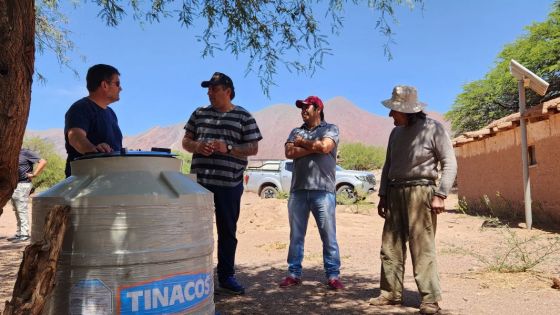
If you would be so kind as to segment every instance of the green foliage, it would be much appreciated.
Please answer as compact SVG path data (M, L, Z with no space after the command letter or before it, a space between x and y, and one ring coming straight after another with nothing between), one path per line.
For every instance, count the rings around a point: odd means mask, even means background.
M495 67L487 73L483 79L468 83L464 87L462 93L458 95L451 110L446 114L446 118L451 120L453 132L457 134L482 128L492 121L518 111L518 87L517 82L509 71L509 63L513 58L542 78L550 84L547 94L542 97L527 89L526 101L528 107L536 105L541 102L556 97L560 94L560 0L553 4L552 11L545 22L539 23L534 23L526 28L528 32L512 43L505 46L497 57Z
M45 159L47 163L41 174L37 178L33 179L33 186L38 189L47 189L65 178L65 160L60 157L56 152L53 144L38 137L32 137L30 138L25 138L23 142L23 147L31 150L37 153L41 158Z
M356 203L357 199L355 198L349 198L347 194L341 193L342 194L337 194L336 199L337 204L342 205L352 205Z
M190 172L191 165L192 161L192 154L187 152L181 151L173 151L172 153L177 155L176 157L181 160L182 160L182 167L181 171L185 174L189 174Z
M466 214L469 212L469 207L467 199L463 195L463 197L458 199L458 209L461 213Z
M356 202L351 208L351 213L357 214L368 215L377 214L377 210L374 203L370 202L365 199L363 199L356 201Z
M345 198L341 200L337 194L337 211L340 211L348 213L366 215L371 215L375 212L377 215L377 210L374 203L368 198L359 198L352 201Z
M368 146L361 143L351 143L349 144L342 144L339 149L339 165L346 169L359 170L369 170L378 169L382 167L384 163L386 155L386 149L380 147Z
M306 0L247 1L173 0L130 1L106 0L92 1L102 9L98 14L108 26L116 27L128 13L142 24L145 20L150 23L158 22L165 17L175 19L187 29L195 24L205 24L205 28L196 39L204 45L202 57L212 57L215 51L226 51L235 56L243 55L248 56L247 72L257 72L264 93L268 95L270 85L274 85L274 76L279 65L284 65L290 71L313 74L317 68L322 66L324 55L332 54L326 36L320 27L330 27L330 34L338 34L343 26L344 7L350 5L363 5L377 15L371 27L380 31L387 40L384 46L385 55L391 60L390 45L393 41L393 33L391 25L398 22L395 15L395 6L404 5L412 9L418 4L422 7L424 0L392 0L352 1L334 0L319 4ZM43 47L51 48L61 63L65 65L67 52L72 50L73 44L68 35L66 17L58 11L58 0L36 0L37 16L37 39L39 50Z
M35 42L37 51L41 54L45 53L45 50L52 51L58 60L59 64L69 69L77 75L76 71L71 65L71 58L67 55L75 49L74 42L70 39L71 31L66 27L69 23L68 18L63 13L58 10L58 0L35 0L36 15L35 22ZM45 79L38 68L37 75L40 81L45 81ZM71 0L76 5L78 0Z

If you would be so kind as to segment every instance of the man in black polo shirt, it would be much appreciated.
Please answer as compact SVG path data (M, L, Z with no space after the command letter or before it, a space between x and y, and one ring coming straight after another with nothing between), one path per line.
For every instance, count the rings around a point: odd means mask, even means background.
M29 198L32 187L32 183L31 180L39 175L47 163L47 161L41 158L33 151L26 149L21 149L19 156L18 175L18 184L12 195L11 199L12 205L16 215L17 223L17 227L16 234L12 237L8 238L8 241L17 242L21 242L29 240L30 236L29 220L28 215ZM34 169L33 165L37 163L37 167Z
M117 69L109 65L99 64L93 66L88 70L86 78L89 95L77 101L70 107L65 116L65 145L68 156L67 159L65 173L68 178L71 174L70 162L76 158L88 153L100 152L107 153L114 151L119 151L122 147L122 134L118 124L117 116L108 105L119 100L119 95L122 90L120 83L120 74Z

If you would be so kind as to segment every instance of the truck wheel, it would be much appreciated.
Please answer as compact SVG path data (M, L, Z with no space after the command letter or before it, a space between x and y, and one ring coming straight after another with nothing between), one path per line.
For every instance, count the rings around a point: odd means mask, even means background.
M278 196L278 191L276 187L272 186L267 186L263 188L260 193L260 197L265 199L272 198L277 198Z
M339 200L338 203L342 203L339 201L344 201L344 203L355 203L357 199L355 192L353 187L349 185L341 185L337 190L337 197L338 197L343 200Z

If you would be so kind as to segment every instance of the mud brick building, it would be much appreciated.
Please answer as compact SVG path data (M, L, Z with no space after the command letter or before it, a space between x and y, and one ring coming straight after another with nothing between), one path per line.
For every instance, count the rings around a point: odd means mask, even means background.
M457 180L459 199L466 201L469 208L483 208L495 215L524 217L523 202L524 198L521 147L520 113L516 113L495 121L484 128L473 132L468 132L454 139L453 143L458 161L458 171ZM527 128L529 163L529 172L531 184L533 218L535 222L560 224L560 97L528 109L524 116L528 119ZM503 213L509 211L513 213Z

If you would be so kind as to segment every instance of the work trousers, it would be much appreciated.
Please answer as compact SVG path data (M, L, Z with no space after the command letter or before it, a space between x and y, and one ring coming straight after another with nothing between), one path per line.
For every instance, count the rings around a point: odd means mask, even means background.
M17 222L17 226L16 235L30 236L29 219L28 208L29 206L30 192L32 188L32 183L20 182L17 186L12 195L11 200L13 208L15 212Z
M236 237L237 222L240 214L240 209L241 197L243 193L243 184L241 183L234 187L225 187L209 185L202 185L212 192L214 196L216 223L218 238L218 257L217 272L219 282L224 282L229 276L233 276L235 272L234 266L235 262L236 249L238 241Z
M437 221L437 216L431 212L431 201L434 191L432 185L418 185L416 186L403 186L389 187L387 198L387 211L382 236L381 259L381 280L380 285L381 295L391 300L402 300L403 284L406 257L407 241L409 244L414 276L423 303L433 303L441 300L441 292L437 268L435 244L435 236Z

